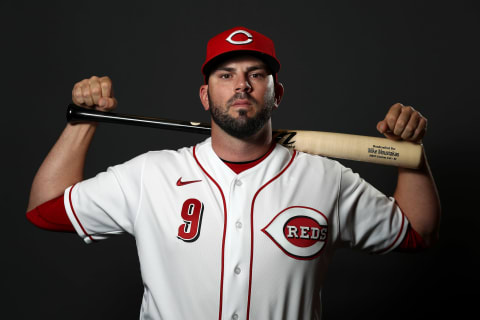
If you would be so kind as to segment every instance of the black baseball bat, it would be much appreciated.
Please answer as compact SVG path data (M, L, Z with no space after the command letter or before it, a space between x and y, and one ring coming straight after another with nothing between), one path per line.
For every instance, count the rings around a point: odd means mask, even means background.
M209 135L211 130L210 124L206 123L174 120L161 118L157 118L109 112L104 112L80 107L73 104L68 104L66 117L68 122L72 123L91 122L100 122L124 124L172 130L184 131L189 132Z

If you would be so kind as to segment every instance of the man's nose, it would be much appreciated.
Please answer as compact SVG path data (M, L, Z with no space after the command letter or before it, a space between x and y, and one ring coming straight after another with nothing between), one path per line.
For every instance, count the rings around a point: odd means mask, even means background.
M237 78L238 79L236 85L235 91L238 92L250 92L252 88L247 75L242 75Z

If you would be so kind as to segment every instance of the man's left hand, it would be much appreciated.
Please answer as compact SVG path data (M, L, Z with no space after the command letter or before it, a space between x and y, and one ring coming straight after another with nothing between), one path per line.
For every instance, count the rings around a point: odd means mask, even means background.
M388 138L394 140L403 140L421 143L421 140L425 134L427 126L427 119L421 115L422 114L410 106L405 106L400 103L395 103L389 110L384 119L377 124L377 130Z

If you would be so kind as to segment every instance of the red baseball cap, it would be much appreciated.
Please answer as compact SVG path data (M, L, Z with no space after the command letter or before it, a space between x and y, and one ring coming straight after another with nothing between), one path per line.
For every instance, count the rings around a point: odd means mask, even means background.
M201 70L205 78L205 82L207 82L207 78L210 72L210 68L214 65L214 61L218 61L218 57L226 57L232 53L239 54L237 53L246 52L252 54L259 58L266 63L275 75L280 69L280 63L275 54L274 44L272 40L264 35L253 30L243 27L235 27L221 33L210 39L207 45L207 50L205 62L203 64Z

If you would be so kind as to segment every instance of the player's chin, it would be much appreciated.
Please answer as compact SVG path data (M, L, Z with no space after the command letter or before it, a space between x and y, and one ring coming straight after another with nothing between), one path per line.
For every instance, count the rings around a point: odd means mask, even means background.
M248 107L233 107L230 109L230 113L232 117L237 119L244 118L253 118L256 114L256 112L254 108Z

